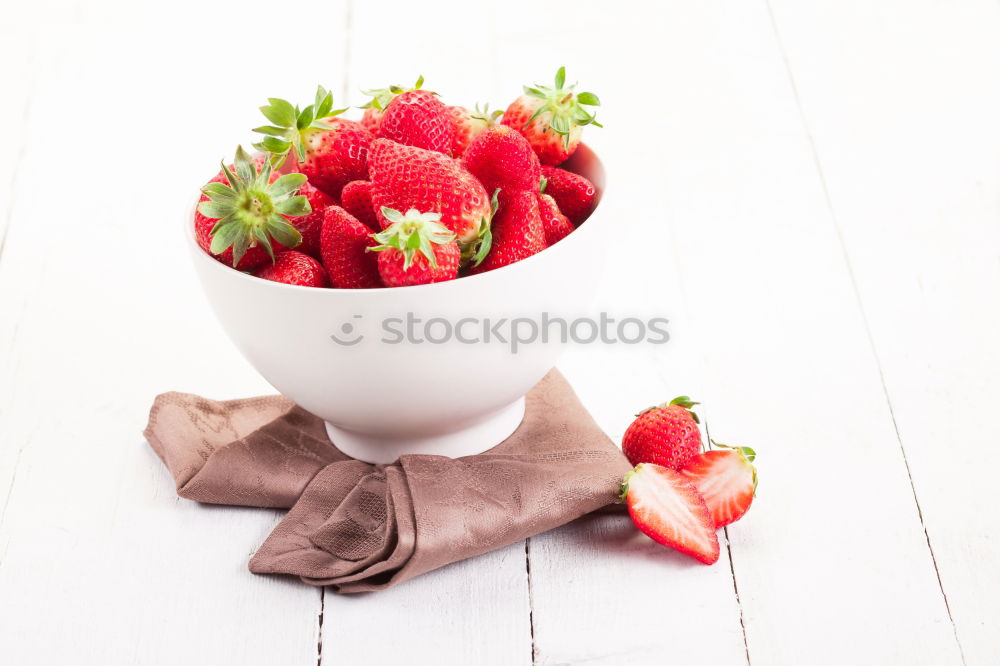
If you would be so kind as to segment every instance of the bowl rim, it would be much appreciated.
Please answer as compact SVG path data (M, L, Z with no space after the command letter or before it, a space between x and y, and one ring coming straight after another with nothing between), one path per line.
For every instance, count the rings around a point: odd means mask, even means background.
M497 279L496 274L507 275L514 278L514 271L528 270L524 265L533 266L547 256L554 258L554 253L566 252L581 241L573 239L582 233L588 234L599 233L591 227L600 227L602 223L594 224L596 215L606 192L606 173L600 157L586 144L581 143L577 150L582 150L592 155L601 171L604 181L600 187L595 184L598 202L588 218L570 234L555 244L527 258L493 270L435 283L397 287L387 287L363 289L353 289L333 287L320 288L300 285L295 285L259 278L247 272L237 270L220 262L198 245L192 221L198 202L194 203L184 221L183 227L187 246L192 252L194 261L212 264L211 270L220 271L232 278L252 281L262 288L273 288L297 291L301 293L328 293L338 295L348 294L371 295L381 293L399 294L403 290L422 290L429 293L433 289L441 290L456 288L454 284L474 280ZM564 165L555 165L560 169Z

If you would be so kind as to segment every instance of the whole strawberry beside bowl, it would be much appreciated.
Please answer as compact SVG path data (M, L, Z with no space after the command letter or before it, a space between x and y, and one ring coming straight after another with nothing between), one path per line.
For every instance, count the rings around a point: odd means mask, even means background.
M691 556L706 564L712 564L718 560L720 551L716 530L737 521L747 513L756 494L757 485L756 452L751 447L723 445L711 440L708 444L717 448L703 451L698 417L689 409L697 403L682 395L668 403L648 409L638 415L623 437L622 449L635 468L624 477L621 488L621 499L627 503L629 513L637 528L658 543Z
M682 468L696 455L701 451L702 443L697 414L690 409L698 403L685 396L680 396L667 403L652 407L640 412L625 432L622 443L623 452L632 464L653 463L675 470Z

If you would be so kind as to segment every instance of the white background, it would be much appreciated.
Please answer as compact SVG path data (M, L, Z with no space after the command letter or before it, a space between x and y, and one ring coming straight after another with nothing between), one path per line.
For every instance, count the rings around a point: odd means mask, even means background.
M1000 5L985 1L505 2L493 7L466 2L142 4L120 0L4 2L0 49L0 664L512 664L1000 664L1000 516L997 505L1000 381ZM246 560L278 520L280 512L200 506L175 497L172 481L140 436L154 394L179 389L222 399L270 391L223 337L198 289L179 234L195 191L260 121L256 108L268 95L308 100L317 82L334 88L338 101L363 103L359 89L413 81L421 72L448 103L507 105L525 82L547 82L563 63L583 87L601 95L603 128L585 131L609 168L609 189L600 213L618 221L599 307L618 313L668 315L674 340L667 347L576 348L560 364L602 426L617 441L636 410L685 392L702 400L713 437L759 450L760 493L748 517L724 531L722 559L710 568L658 547L618 517L590 518L373 595L345 598L297 582L248 574Z

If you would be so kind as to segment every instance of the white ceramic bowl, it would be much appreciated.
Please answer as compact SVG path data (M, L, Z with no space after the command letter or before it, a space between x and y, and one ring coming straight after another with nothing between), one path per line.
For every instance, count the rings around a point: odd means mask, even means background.
M196 243L190 217L184 226L195 268L212 307L224 330L251 364L283 395L326 421L330 437L343 452L368 462L389 463L405 452L457 456L479 453L499 443L517 428L523 416L523 395L553 367L562 349L559 323L551 324L549 342L522 343L514 354L502 322L497 329L509 342L485 341L484 319L494 327L499 319L528 318L540 326L543 313L570 321L586 313L603 269L609 222L598 209L586 222L561 242L521 262L489 272L440 283L410 287L360 290L306 288L267 281L233 270L206 254ZM593 181L600 198L605 182L603 167L595 154L582 144L566 166ZM392 342L399 336L383 327L405 330L407 313L422 321L413 327L423 341ZM437 341L445 336L448 321L453 329L464 318L461 331L466 343L454 337L437 344L427 343L424 332ZM523 338L531 333L530 325L520 324Z

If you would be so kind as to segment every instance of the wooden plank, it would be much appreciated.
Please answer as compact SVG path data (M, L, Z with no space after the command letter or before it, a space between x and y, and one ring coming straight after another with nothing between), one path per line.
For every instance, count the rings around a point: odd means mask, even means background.
M2 254L3 240L13 204L13 194L18 167L24 154L31 85L34 77L36 53L36 35L33 29L25 29L8 24L0 27L0 60L7 65L0 70L0 86L4 91L4 104L0 105L0 126L4 126L7 138L0 147L0 254Z
M493 90L496 78L494 40L490 25L493 10L489 7L455 0L440 0L430 12L427 7L405 2L377 5L361 2L350 3L349 70L344 78L346 101L360 106L370 99L362 91L394 84L410 87L421 74L426 78L423 88L437 92L445 104L462 104L471 108L478 101L485 101Z
M323 663L331 665L418 663L456 664L530 664L531 640L525 547L522 541L507 548L435 571L386 591L355 597L343 597L326 592L323 631ZM345 77L346 101L357 106L368 101L360 90L384 87L390 84L411 85L421 73L427 78L426 88L439 92L446 103L472 105L489 94L493 81L490 71L494 44L486 28L490 7L449 0L429 13L426 7L411 3L395 3L391 8L370 3L352 3L350 18L349 68ZM409 41L432 35L447 35L447 48L442 41L439 48L406 48ZM469 31L470 24L483 26L480 31ZM386 627L391 627L393 638L386 640ZM387 48L372 48L376 44L385 44ZM349 115L361 117L356 109Z
M861 315L779 49L764 6L705 5L663 27L661 60L669 64L655 96L665 110L662 181L669 184L669 217L700 343L707 356L709 417L714 437L753 445L760 451L761 490L749 517L728 529L751 663L960 663L960 657L940 591Z
M166 389L189 390L220 398L271 391L225 339L199 293L180 236L198 187L257 121L255 107L268 92L260 83L278 79L290 88L273 93L312 92L311 74L289 72L285 61L248 57L248 68L225 67L234 45L219 39L214 25L181 25L182 18L152 27L91 24L53 26L45 35L31 124L0 273L0 469L4 504L0 524L0 637L6 662L21 664L118 663L175 664L193 658L206 663L316 664L321 592L291 580L252 576L245 567L249 557L280 517L277 512L200 506L175 498L172 481L140 435L153 394ZM299 45L303 58L332 60L322 43ZM96 100L73 108L72 131L65 131L67 100ZM252 34L255 26L237 21L226 25L233 35ZM54 173L53 155L77 156ZM185 34L185 48L177 49L176 35ZM168 118L187 130L164 126ZM325 25L335 35L336 20Z
M1000 581L995 572L1000 555L1000 518L990 509L996 496L992 471L1000 462L1000 426L992 417L1000 390L1000 358L995 347L1000 335L1000 173L996 160L1000 137L1000 58L995 37L1000 29L1000 10L995 3L823 3L809 10L793 2L774 2L774 17L853 273L877 356L942 586L967 664L1000 663L1000 641L994 628L1000 617Z
M607 127L614 127L621 156L610 182L665 183L634 194L615 214L638 231L658 223L669 228L691 314L690 328L707 360L703 381L714 436L757 446L761 453L762 491L750 516L728 530L751 663L959 663L960 657L943 603L865 329L765 7L714 3L672 8L666 19L647 14L602 22L602 33L629 36L631 62L653 64L655 83L641 89L647 115L613 124L614 81L603 80ZM624 627L655 608L663 613L707 603L710 588L685 578L682 592L608 572L620 581L619 590L645 590L618 622ZM622 643L610 639L616 619L603 619L603 635L593 622L578 623L594 632L575 653L570 629L556 630L550 663L588 658L613 664ZM554 609L585 608L594 577L551 576ZM587 62L585 29L569 20L566 37L582 39L577 49L556 37L549 56ZM642 644L635 663L652 663L679 650L670 636ZM724 613L705 630L698 621L679 621L692 644L729 627L734 618ZM546 639L541 630L536 557L531 557L537 644ZM580 545L571 543L549 569L575 572L570 562ZM578 613L550 624L573 625ZM628 278L617 291L643 282ZM643 295L652 302L657 291L646 289ZM590 58L607 58L603 48Z
M346 595L326 594L323 630L323 664L423 664L505 666L512 664L531 664L530 622L524 542L520 542L503 549L428 573L394 588L370 594Z
M671 257L643 262L634 281L632 251L616 248L611 263L625 277L609 279L601 298L621 308L666 309L678 344L662 351L576 349L563 366L606 430L620 435L634 407L677 387L708 398L717 437L737 436L761 449L762 493L751 515L729 531L751 658L758 663L958 663L958 655L878 375L816 171L764 8L712 5L607 15L595 47L592 16L601 6L582 3L577 17L534 7L451 19L484 27L478 32L447 30L459 47L439 56L404 50L408 63L449 97L477 99L481 85L496 97L562 63L605 98L607 131L590 133L621 187L606 206L634 229L670 230ZM316 663L319 593L296 583L248 576L243 563L277 518L272 512L204 508L175 500L167 476L139 439L143 411L154 393L168 387L223 397L267 390L218 331L197 291L175 229L201 179L190 164L210 165L250 136L263 81L280 83L270 94L309 96L317 70L259 58L242 74L225 67L235 49L193 23L147 16L143 31L52 32L45 45L40 96L0 274L0 478L0 575L0 629L0 642L16 664L80 661L174 663L194 653L213 662ZM924 33L943 25L945 62L911 44L890 58L867 22L858 56L836 71L806 40L834 52L851 29L855 17L807 16L808 37L787 52L823 74L800 88L819 152L862 296L883 313L869 321L944 582L967 654L991 664L997 648L983 619L997 616L988 568L994 523L953 516L986 503L989 465L971 447L995 389L996 366L986 347L996 330L995 311L976 308L997 295L981 276L996 282L996 168L966 141L995 145L995 103L972 56L990 57L991 8L967 45L953 15L920 8ZM736 663L743 658L739 614L726 567L696 568L631 536L621 518L599 518L530 540L535 654L539 663L656 663L679 654L696 663ZM526 619L527 575L517 545L377 594L349 599L325 596L323 661L353 663L384 635L384 616L394 613L398 645L375 648L382 663L400 654L441 655L443 637L459 636L454 653L465 662L525 663L533 654ZM352 88L399 80L402 53L354 37L296 42L297 55L336 68L344 42L350 44ZM156 110L116 119L120 150L97 150L89 135L44 133L61 122L63 93L84 100L106 95L115 108ZM36 210L51 197L49 155L70 148L87 157L80 169L127 178L115 209L88 187L93 179L68 180L59 210ZM959 110L974 115L957 148L933 144L942 162L926 172L906 149L924 116L939 124ZM353 10L380 41L423 24L416 8L368 9ZM653 130L622 100L637 76L618 65L625 56L639 68L664 62L645 92L653 105ZM926 116L889 107L869 135L837 119L887 104L900 89ZM334 33L346 13L342 5L304 10ZM148 149L133 171L121 163L166 134L178 138L175 150ZM916 228L878 226L900 200ZM148 121L168 117L195 129L190 142ZM919 87L928 69L954 99L930 98ZM79 108L76 126L100 126L103 108ZM856 192L894 171L883 197ZM928 330L914 332L928 307L939 313ZM887 247L902 267L897 276L884 268ZM958 452L942 462L936 443L944 440ZM144 186L171 193L150 206ZM163 81L182 81L186 97L174 97ZM885 63L882 78L860 76L873 63ZM500 46L480 51L494 29L502 32ZM852 105L860 86L878 104ZM63 231L42 247L37 228ZM875 140L879 160L858 160ZM230 25L233 34L252 34L253 26ZM226 76L204 73L213 61ZM94 17L116 14L101 4Z
M0 126L9 128L9 139L0 143L0 262L2 260L7 228L14 211L14 193L27 142L31 93L37 70L37 37L35 29L25 29L15 21L0 27L0 58L11 65L0 69L0 88L5 91L5 103L0 106ZM0 523L4 514L19 452L13 449L4 450L0 447Z
M649 3L642 12L612 12L584 2L576 11L539 12L539 5L521 3L498 12L496 26L503 64L504 103L519 95L521 83L548 83L558 66L565 65L570 79L599 94L605 103L598 113L607 129L588 128L585 140L596 148L609 170L609 186L599 214L618 219L622 235L608 239L610 253L603 286L591 311L615 317L668 317L672 340L668 346L589 345L573 347L560 365L600 424L617 442L637 411L680 394L703 395L702 359L685 303L686 298L670 238L675 231L666 226L657 164L663 157L663 142L655 128L647 134L640 122L657 123L655 110L645 116L632 105L636 90L643 67L631 73L622 69L623 58L610 55L618 48L630 62L660 63L655 34L678 9ZM529 540L531 585L536 664L661 664L666 661L697 664L745 663L746 650L728 554L716 566L706 567L663 548L639 533L626 516L595 516ZM648 247L648 256L636 261L638 246ZM518 17L529 14L533 19L525 24ZM600 23L592 19L600 11Z

